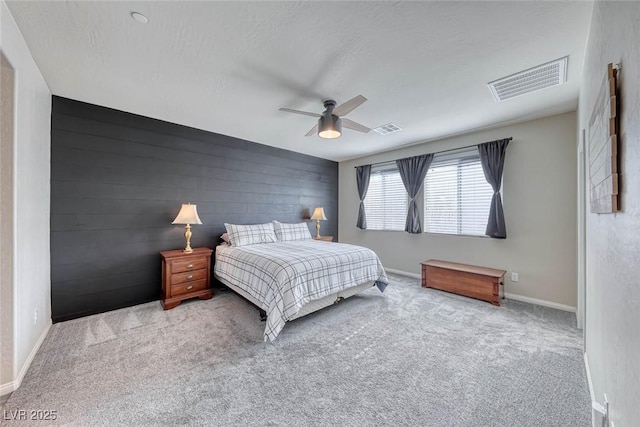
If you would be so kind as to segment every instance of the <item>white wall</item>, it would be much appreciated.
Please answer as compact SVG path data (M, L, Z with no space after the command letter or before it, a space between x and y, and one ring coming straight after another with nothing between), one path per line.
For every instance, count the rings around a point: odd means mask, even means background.
M409 147L359 159L341 162L339 169L339 241L368 247L376 251L385 267L420 274L420 261L438 259L503 269L519 273L519 283L511 282L507 273L505 289L507 293L549 302L567 308L576 307L576 167L575 140L576 118L575 111L564 114ZM414 235L403 232L360 230L355 226L359 204L354 166L390 160L475 144L508 137L514 137L508 147L503 177L503 199L508 238L504 240L488 238L430 234Z
M14 263L13 248L13 233L14 223L13 219L14 193L13 165L14 159L13 151L14 145L13 137L14 107L14 74L12 68L0 50L0 193L0 384L11 383L14 377L13 373L14 367L13 355L14 331L13 291L14 283L13 267Z
M621 100L619 162L622 213L593 215L587 205L586 220L587 247L586 296L586 350L596 399L602 403L603 393L607 393L611 406L612 419L617 426L640 426L640 25L640 2L595 2L587 48L583 79L580 95L578 132L588 128L588 121L608 63L621 63L619 88Z
M14 309L14 377L11 384L0 384L0 389L4 394L9 388L18 386L45 334L51 324L50 293L49 207L50 203L50 132L51 94L22 37L4 1L0 5L0 48L15 71L14 190L14 273L13 303ZM38 321L34 322L34 311L38 309Z

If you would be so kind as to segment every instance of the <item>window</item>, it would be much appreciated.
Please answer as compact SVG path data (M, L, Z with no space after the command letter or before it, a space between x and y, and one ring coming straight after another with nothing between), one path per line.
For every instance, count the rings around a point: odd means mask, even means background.
M490 185L485 179L477 148L472 150L468 150L454 154L436 155L424 182L424 206L425 232L434 233L472 235L484 235L486 229L493 191Z
M368 191L364 201L367 224L367 229L372 230L404 230L408 206L408 197L397 167L395 163L391 165L382 165L372 167Z

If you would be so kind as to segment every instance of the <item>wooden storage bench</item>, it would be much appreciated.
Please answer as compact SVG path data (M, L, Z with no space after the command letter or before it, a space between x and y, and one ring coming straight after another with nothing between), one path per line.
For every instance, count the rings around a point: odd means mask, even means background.
M501 290L502 280L507 271L495 269L456 263L436 260L429 260L421 263L422 267L422 287L428 287L446 291L490 302L494 305L500 306Z

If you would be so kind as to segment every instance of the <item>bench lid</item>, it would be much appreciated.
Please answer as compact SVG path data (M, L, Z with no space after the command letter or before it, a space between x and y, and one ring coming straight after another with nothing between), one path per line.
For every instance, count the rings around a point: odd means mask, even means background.
M460 271L494 277L501 277L505 275L507 271L502 270L484 267L470 265L451 262L436 260L428 260L421 263L422 265L434 267L438 267L456 271Z

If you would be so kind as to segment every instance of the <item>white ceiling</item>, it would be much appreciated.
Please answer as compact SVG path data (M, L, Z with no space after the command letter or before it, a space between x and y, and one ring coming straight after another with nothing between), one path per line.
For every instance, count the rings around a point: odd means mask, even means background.
M89 1L43 2L18 1L7 4L53 94L338 161L500 124L555 114L576 109L592 2L214 2L99 2ZM392 122L404 130L384 137L372 131L366 135L346 129L340 139L330 140L304 136L317 119L278 111L280 106L321 113L323 99L334 98L339 104L361 93L369 100L347 117L372 128ZM496 79L569 54L568 83L496 104L486 84ZM134 21L128 13L138 10L150 19L146 25Z

